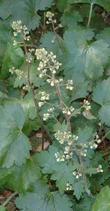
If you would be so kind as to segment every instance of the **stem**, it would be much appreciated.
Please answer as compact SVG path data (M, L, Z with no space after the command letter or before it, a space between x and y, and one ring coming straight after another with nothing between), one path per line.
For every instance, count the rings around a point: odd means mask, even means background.
M44 130L42 131L45 131L48 136L49 139L52 143L53 137L48 130L48 129L45 125L42 118L41 119L40 112L37 100L35 96L35 92L30 80L30 65L28 62L28 68L27 66L28 70L28 83L32 93L34 104L35 104L36 112L40 121L42 129ZM24 47L26 55L28 52L25 42L24 43Z
M90 190L88 188L87 180L84 167L81 155L80 156L80 151L79 153L77 152L78 157L80 165L81 165L81 170L82 174L85 187L86 194L87 193L90 197L91 194Z
M2 205L3 206L5 207L18 193L16 192L12 194L11 194Z
M52 28L54 33L59 46L62 51L64 51L64 47L61 45L58 34L57 34L54 24L53 20L52 22Z
M55 82L55 86L58 98L59 98L61 108L63 111L63 108L67 107L64 102L62 98L62 96L59 84L56 84ZM70 120L71 116L70 118L69 116L65 114L65 118L67 122L69 132L70 131L71 133L71 125Z
M93 7L94 3L91 3L90 6L90 8L88 20L87 27L89 27L91 22L92 17Z

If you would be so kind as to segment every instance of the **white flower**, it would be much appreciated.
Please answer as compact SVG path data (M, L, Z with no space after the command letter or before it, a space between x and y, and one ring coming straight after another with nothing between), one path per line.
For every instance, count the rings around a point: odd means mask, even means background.
M55 157L57 162L60 162L65 161L65 156L61 154L58 152L56 154L55 152Z
M50 115L49 113L44 113L43 116L43 120L45 121L49 119Z
M47 49L42 48L40 49L36 49L35 54L35 55L37 59L38 61L39 59L39 64L38 68L37 68L40 74L39 76L41 77L45 76L47 72L49 72L53 75L55 75L60 67L61 65L61 63L56 60L56 55L53 54L53 52L49 52L49 53L45 50ZM55 81L54 80L54 79L52 79L54 81L51 81L51 79L49 79L47 79L48 81L51 85L52 86L54 86Z
M46 23L49 24L53 22L54 23L56 23L56 19L54 17L54 13L50 12L52 11L47 11L46 16L47 20Z
M40 101L48 101L50 97L50 95L44 91L40 91L39 93Z
M65 141L68 142L72 136L70 132L68 131L69 132L63 131L58 130L55 134L55 138L59 141L60 144L64 144Z
M19 21L13 21L12 23L12 27L14 31L13 34L15 37L19 34L21 34L22 35L24 40L29 41L30 39L29 32L26 26L22 24L21 20L17 20Z
M86 111L90 111L91 110L91 106L89 101L85 99L84 99L83 103L83 107Z
M63 114L67 114L68 116L72 115L72 114L74 111L75 110L74 107L70 106L72 107L67 108L69 107L64 107L62 110Z
M71 184L67 183L66 186L66 190L69 191L73 189Z
M74 88L73 84L73 80L68 80L66 84L66 89L72 91Z
M96 168L97 173L103 173L103 170L102 165L99 165L97 169Z

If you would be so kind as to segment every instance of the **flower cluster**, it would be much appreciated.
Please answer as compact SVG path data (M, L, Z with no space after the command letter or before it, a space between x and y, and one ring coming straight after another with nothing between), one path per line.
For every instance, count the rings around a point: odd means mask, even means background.
M60 67L61 66L61 62L60 64L56 59L56 55L53 54L53 52L49 52L49 53L45 50L47 49L42 48L40 49L36 49L35 54L35 55L37 59L37 60L41 61L39 63L38 70L40 74L39 73L39 77L41 77L41 78L45 76L46 75L48 71L50 71L52 75L56 74L56 73Z
M17 20L19 21L13 21L12 24L12 29L15 31L13 33L15 37L18 35L22 35L24 40L29 41L30 39L29 31L28 30L26 26L22 24L21 20ZM14 44L15 46L15 42L16 42L15 40Z
M55 133L55 137L59 142L60 144L64 144L64 142L69 142L69 140L70 140L72 136L70 132L68 131L69 132L65 131L61 131L59 130Z
M71 134L71 132L63 131L58 130L55 134L55 138L58 140L61 145L64 145L63 151L64 152L60 153L59 152L55 154L55 155L57 162L68 160L72 158L73 154L73 148L72 146L75 140L76 141L78 140L78 136Z
M82 155L80 156L86 157L87 155L87 148L83 148L85 149L81 150L80 154Z
M58 79L56 79L53 77L54 78L47 79L47 81L50 85L51 86L53 87L57 84L59 84L64 81L63 80L62 78Z
M26 55L26 62L28 63L32 63L33 59L33 57L31 53L32 52L28 52Z
M49 10L46 14L46 18L47 18L46 24L54 23L55 25L56 21L56 20L54 16L54 15L55 14L50 11Z
M91 106L89 101L85 99L84 99L83 103L83 107L86 111L90 111L91 110Z
M101 143L101 139L100 139L98 134L97 133L93 141L89 144L91 149L97 149L98 145Z
M65 161L65 155L61 153L57 152L55 154L56 161L59 162Z
M44 91L40 91L39 93L39 97L40 101L38 103L39 108L40 107L44 105L50 98L50 95Z
M69 183L67 183L66 186L66 191L70 191L74 189L73 188L71 184Z
M77 180L78 179L81 177L82 177L82 173L78 171L73 171L73 174Z
M27 79L27 75L23 73L25 72L21 71L23 70L17 69L14 67L13 67L9 69L9 72L12 74L16 74L19 80L25 77L25 79Z
M69 107L64 107L62 110L63 114L65 114L69 116L71 116L75 109L73 108L75 107L70 106L72 107L67 108Z
M103 173L103 170L102 165L99 165L97 169L96 168L97 173Z
M73 80L68 80L66 84L66 89L72 91L74 88L73 84Z
M54 111L54 109L56 108L52 107L48 109L46 114L45 112L43 115L43 120L45 121L49 119L51 116L52 118L52 115Z

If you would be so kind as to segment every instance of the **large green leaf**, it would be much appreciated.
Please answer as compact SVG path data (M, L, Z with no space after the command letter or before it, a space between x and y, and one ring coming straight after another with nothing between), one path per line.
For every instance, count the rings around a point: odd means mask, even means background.
M6 105L0 107L0 120L1 118L0 125L0 162L3 167L7 167L8 168L15 164L18 166L22 165L30 155L29 151L31 148L30 143L29 145L28 139L22 132L23 124L24 126L25 118L24 113L22 109L19 105Z
M36 2L33 0L9 0L11 1L6 0L2 0L1 2L0 0L0 13L2 18L5 19L9 17L10 15L11 17L12 22L14 20L20 20L24 23L23 24L27 25L29 29L35 29L38 25L39 27L39 24L40 16L37 14L35 4Z
M55 156L55 152L58 152L59 149L52 146L53 147L50 147L48 152L42 152L36 156L39 163L39 164L43 169L42 168L43 173L52 175L51 176L51 179L55 181L56 181L56 185L59 189L60 192L64 192L66 188L67 183L71 184L72 186L72 188L77 199L79 199L84 191L84 184L81 179L79 182L79 180L77 181L73 175L73 171L78 168L78 163L76 162L71 162L68 164L65 162L57 162ZM45 161L46 159L46 163Z
M10 15L12 21L15 20L20 20L24 23L23 24L27 25L29 29L34 29L39 26L40 18L40 17L37 12L39 10L43 10L51 6L53 2L53 0L9 0L11 1L5 0L1 0L0 3L0 16L4 19L8 18Z
M17 197L16 203L17 207L23 211L57 211L72 211L71 207L72 205L69 199L66 195L63 195L57 192L50 192L48 188L45 184L41 183L43 184L37 184L35 189L34 192L26 193L25 195L21 195L18 199Z
M65 32L64 37L65 48L67 49L67 52L65 56L65 74L70 74L72 77L76 79L75 74L79 76L77 76L78 79L78 77L82 79L84 78L84 75L90 79L95 80L99 78L103 75L105 65L108 63L110 54L109 45L105 42L103 40L99 40L91 43L92 44L88 44L88 41L92 40L94 34L93 33L91 30L85 30L78 28L74 30L69 30ZM102 50L103 48L103 52Z
M23 165L19 167L13 167L11 171L10 177L8 177L8 181L7 182L10 188L11 187L12 189L12 186L14 190L19 192L23 192L28 190L36 181L37 180L39 179L41 175L40 173L40 169L37 163L37 162L34 161L34 158L31 158L31 160L27 160L27 162Z
M97 196L96 200L93 206L92 211L110 211L110 189L107 185L106 188L105 186Z
M107 104L110 103L110 78L107 79L102 81L97 84L93 91L93 100L97 103L101 105Z

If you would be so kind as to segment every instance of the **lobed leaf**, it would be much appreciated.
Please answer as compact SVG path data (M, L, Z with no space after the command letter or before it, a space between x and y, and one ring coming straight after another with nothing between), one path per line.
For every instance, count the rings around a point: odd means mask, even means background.
M31 147L29 143L28 138L23 134L22 130L25 120L24 112L23 112L22 108L18 105L6 105L0 107L0 117L2 120L0 123L0 135L1 133L0 140L0 162L3 167L7 167L8 168L14 165L14 164L18 166L22 165L30 155L29 150L30 152Z

